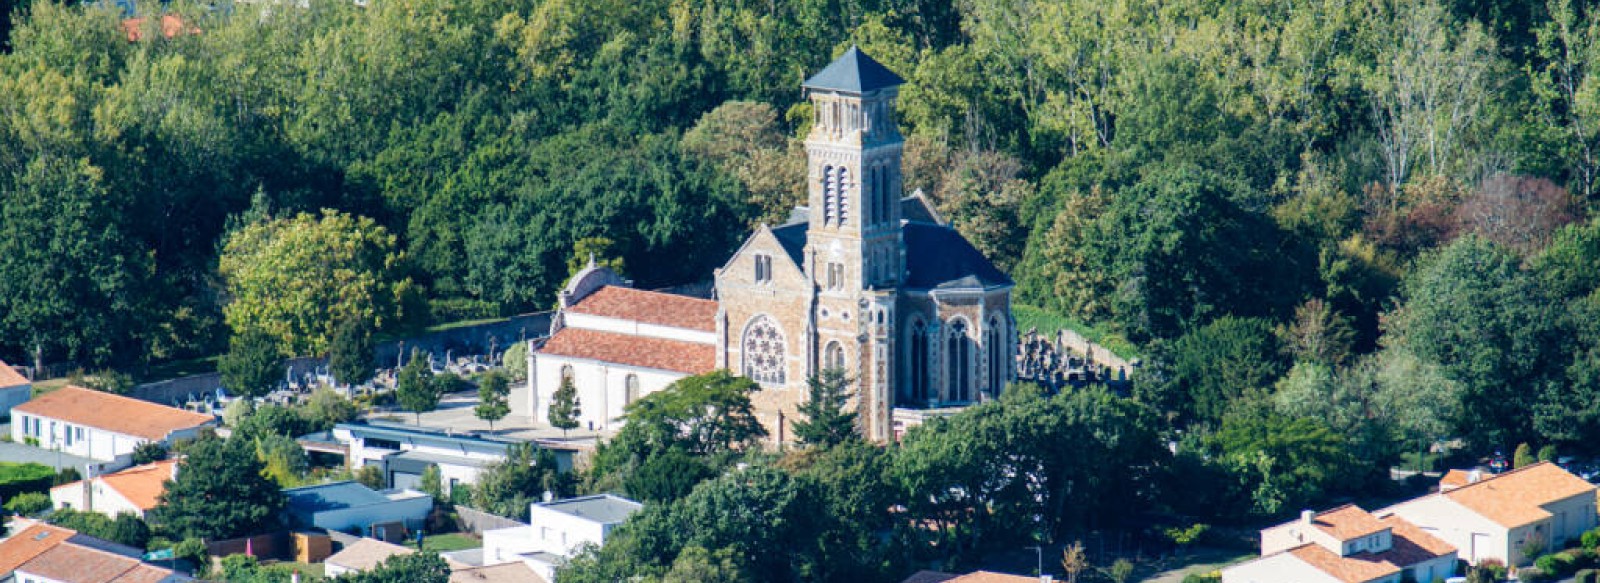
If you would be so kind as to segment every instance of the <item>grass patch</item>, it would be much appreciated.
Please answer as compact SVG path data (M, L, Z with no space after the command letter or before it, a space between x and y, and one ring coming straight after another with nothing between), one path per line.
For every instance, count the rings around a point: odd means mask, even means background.
M424 537L423 548L431 552L442 553L477 548L483 545L480 540L469 535L460 533L445 533L443 534L429 535ZM406 546L415 549L415 539L407 541Z
M466 320L442 323L430 326L424 330L428 333L435 333L460 328L507 321L510 318L485 318L487 319Z
M1019 331L1034 329L1047 336L1054 336L1059 330L1072 330L1121 357L1129 360L1141 357L1136 346L1121 335L1097 326L1090 325L1072 317L1052 312L1038 307L1018 304L1011 307Z

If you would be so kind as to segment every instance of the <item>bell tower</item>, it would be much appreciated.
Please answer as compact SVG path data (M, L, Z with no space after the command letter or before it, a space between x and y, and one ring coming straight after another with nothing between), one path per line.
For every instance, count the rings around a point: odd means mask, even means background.
M894 103L902 78L854 47L803 84L815 111L812 128L805 142L808 157L809 227L807 236L813 281L822 291L853 291L896 287L901 276L900 217L901 163L903 140L893 116Z

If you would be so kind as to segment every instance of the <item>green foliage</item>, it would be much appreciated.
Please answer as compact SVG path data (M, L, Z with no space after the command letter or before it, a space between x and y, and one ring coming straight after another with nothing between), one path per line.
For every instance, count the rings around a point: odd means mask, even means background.
M237 435L251 439L271 435L292 438L312 432L312 423L306 419L300 409L273 404L267 404L261 406L248 416L241 420L236 427Z
M1580 538L1582 548L1592 550L1596 550L1600 545L1600 528L1596 528L1584 532Z
M49 494L42 492L24 492L8 498L4 505L6 511L25 516L32 516L50 508L52 504Z
M343 576L339 579L342 583L446 583L450 577L450 566L436 553L426 552L393 555L370 570Z
M53 512L49 517L50 523L91 536L141 549L146 547L151 537L151 529L143 520L131 514L123 513L113 519L97 512L86 512L65 508Z
M1538 461L1553 462L1557 460L1559 451L1556 445L1552 444L1547 444L1539 448L1537 456Z
M1224 317L1200 327L1172 342L1158 345L1151 361L1159 370L1150 374L1151 381L1135 384L1142 399L1186 421L1216 423L1242 400L1267 393L1275 380L1285 372L1286 363L1281 354L1280 345L1269 324L1262 320Z
M299 411L313 432L331 430L335 425L355 419L358 414L356 404L334 389L327 387L319 387L313 391Z
M354 477L358 483L375 490L381 490L389 488L381 466L376 464L362 465L354 471Z
M335 329L329 348L329 369L336 382L346 385L358 385L369 381L374 373L373 356L375 345L369 321L353 318L343 322Z
M554 452L544 449L534 451L532 445L522 444L509 448L506 459L491 465L480 472L476 486L471 491L471 506L484 512L523 521L527 520L530 504L541 499L543 493L548 492L557 497L566 497L574 493L571 475L560 472Z
M0 499L8 499L25 492L46 491L52 486L57 475L56 471L48 466L35 463L0 462Z
M230 338L228 352L222 356L218 363L218 369L222 376L222 384L240 397L263 397L277 387L284 377L281 349L277 339L263 331L247 330Z
M309 467L309 460L306 452L293 438L282 434L266 433L255 434L256 446L256 456L263 466L262 473L281 488L300 486Z
M413 283L395 276L399 259L396 238L372 220L326 209L320 217L310 213L249 224L230 234L220 258L219 271L233 300L224 310L229 326L236 330L259 330L273 337L288 354L326 354L341 325L359 326L352 334L395 325Z
M509 376L511 381L526 381L528 373L527 354L528 346L527 342L518 342L511 345L502 355L502 362L505 374Z
M551 426L561 429L565 432L579 426L579 418L581 414L581 405L573 379L564 375L557 389L553 394L551 402L548 408L548 420Z
M155 521L168 532L187 538L222 539L262 533L276 526L286 500L278 485L264 476L264 467L253 450L255 445L244 439L236 437L228 440L202 439L186 448L175 479L160 496L158 506L154 511Z
M1514 451L1513 458L1513 468L1521 468L1530 465L1536 462L1532 448L1525 442L1518 445Z
M137 445L132 453L132 463L135 465L143 465L167 459L168 455L168 448L162 442L156 441L148 441Z
M856 426L857 413L846 409L848 400L853 396L849 388L853 380L846 376L844 370L828 369L807 379L808 389L808 400L799 406L798 413L806 418L794 422L794 432L797 439L807 445L826 448L836 446L849 440L859 438Z
M423 492L428 494L436 501L440 501L444 500L444 493L441 474L440 470L436 464L430 464L423 472L420 478L420 487Z
M706 462L685 452L681 447L673 447L644 458L631 472L627 473L621 485L628 494L640 500L664 503L673 501L685 496L699 483L714 476L715 472Z
M1201 523L1196 523L1184 528L1172 527L1164 530L1163 534L1179 546L1186 546L1194 544L1209 529L1209 525Z
M420 357L414 350L410 359L398 372L395 393L401 407L415 414L420 425L420 413L434 411L443 395L440 389L440 383L436 382L427 360Z
M246 419L253 415L255 411L255 407L253 399L245 398L240 398L232 401L225 407L222 416L224 424L235 429L239 428Z
M1219 431L1203 440L1207 459L1236 480L1227 504L1238 510L1265 516L1278 514L1286 510L1308 506L1327 495L1355 485L1348 481L1349 469L1358 466L1348 447L1346 437L1334 432L1322 421L1310 418L1288 418L1265 412L1242 411L1225 419ZM1211 512L1227 512L1219 507Z
M502 419L510 413L508 398L510 391L510 385L505 373L498 371L491 371L478 380L478 398L479 402L474 408L474 415L479 419L489 422L492 431L494 421Z

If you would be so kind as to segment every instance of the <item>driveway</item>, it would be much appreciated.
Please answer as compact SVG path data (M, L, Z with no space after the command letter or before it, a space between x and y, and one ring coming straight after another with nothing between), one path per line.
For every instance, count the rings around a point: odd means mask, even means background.
M100 461L18 443L0 441L0 461L19 463L37 463L52 467L58 470L67 467L74 467L82 474L86 465L105 463Z

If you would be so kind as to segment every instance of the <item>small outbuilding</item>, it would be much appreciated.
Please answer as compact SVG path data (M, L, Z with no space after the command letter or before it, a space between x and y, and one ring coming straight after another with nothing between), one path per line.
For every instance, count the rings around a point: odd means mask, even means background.
M283 490L288 499L287 508L292 526L299 528L320 528L331 531L365 533L372 525L399 522L412 529L420 527L433 507L433 500L429 495L415 490L403 489L376 491L354 481L345 481Z

